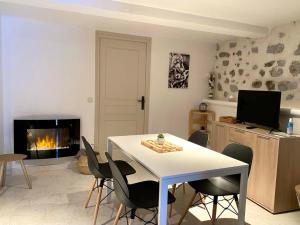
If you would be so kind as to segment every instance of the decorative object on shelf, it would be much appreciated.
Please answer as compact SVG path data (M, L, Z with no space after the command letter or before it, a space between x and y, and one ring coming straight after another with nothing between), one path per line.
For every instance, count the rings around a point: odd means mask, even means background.
M168 87L171 88L188 88L189 68L190 59L190 55L186 54L178 53L169 53L169 70Z
M208 98L213 99L214 95L215 81L215 76L214 72L210 72L208 82L209 89Z
M161 133L159 134L158 134L157 138L157 142L158 144L163 145L165 141L164 135Z
M236 123L236 117L230 116L220 116L219 119L220 122L222 122L234 124Z
M216 120L215 119L215 112L211 111L202 112L194 109L190 111L189 116L189 131L188 136L189 136L196 131L199 130L206 132L208 135L209 141L212 130L212 121Z
M232 95L231 94L228 98L228 101L231 102L236 102L236 98Z
M143 140L145 141L141 141L141 144L158 153L165 153L172 152L181 151L184 149L180 146L176 145L166 141L165 140L163 144L159 144L156 140Z
M208 107L209 106L205 103L203 102L201 103L200 103L199 107L199 111L202 112L206 112Z
M291 118L290 117L288 122L287 129L287 133L288 135L292 135L293 133L293 119Z

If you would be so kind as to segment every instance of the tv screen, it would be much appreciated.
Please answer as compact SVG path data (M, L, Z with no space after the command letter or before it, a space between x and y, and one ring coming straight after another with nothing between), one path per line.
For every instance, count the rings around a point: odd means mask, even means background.
M237 118L237 122L245 122L264 126L276 129L280 128L279 127L280 102L281 100L281 92L273 91L260 91L244 90L240 90L238 94Z

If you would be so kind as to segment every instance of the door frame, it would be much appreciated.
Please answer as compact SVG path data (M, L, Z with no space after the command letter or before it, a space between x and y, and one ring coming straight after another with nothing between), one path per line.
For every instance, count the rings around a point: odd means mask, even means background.
M139 42L146 44L146 65L145 72L146 70L145 85L145 105L144 112L145 110L144 124L144 128L143 133L148 133L149 111L149 107L150 85L150 75L151 53L151 41L152 41L150 37L137 36L126 34L108 32L96 30L95 51L95 122L94 131L95 135L94 138L94 142L95 146L94 147L96 151L100 152L99 145L100 147L100 139L99 137L101 132L100 129L100 114L98 109L101 107L100 94L100 47L101 47L100 43L102 38L108 38L110 39L121 40Z

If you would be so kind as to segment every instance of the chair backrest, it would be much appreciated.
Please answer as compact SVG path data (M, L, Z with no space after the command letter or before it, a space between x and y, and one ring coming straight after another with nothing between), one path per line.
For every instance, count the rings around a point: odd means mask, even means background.
M207 146L208 138L208 134L204 132L200 131L194 131L196 132L192 133L188 140L189 141L199 145L205 147Z
M110 153L105 152L106 157L107 159L112 173L114 188L115 193L119 201L126 206L131 208L135 208L134 204L130 201L130 194L129 190L128 185L119 169L109 154Z
M82 140L84 144L88 160L88 166L91 173L96 176L99 174L99 163L95 153L93 149L84 136L82 136Z
M252 149L250 147L235 143L233 143L226 146L222 153L223 154L248 164L249 166L248 175L250 174L251 166L252 165L253 153ZM238 175L230 175L232 176L227 176L228 179L232 181L239 182L240 178L240 176Z

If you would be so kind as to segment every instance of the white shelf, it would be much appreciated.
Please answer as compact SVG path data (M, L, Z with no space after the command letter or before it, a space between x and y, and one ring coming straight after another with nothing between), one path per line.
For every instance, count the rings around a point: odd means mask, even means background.
M220 105L222 106L236 108L237 106L237 102L232 102L220 100L206 99L204 99L203 102L214 105ZM288 115L290 115L298 117L300 116L300 110L299 108L285 107L281 107L281 114Z
M232 102L220 100L206 99L204 99L203 102L216 105L219 105L231 107L237 107L237 102Z

